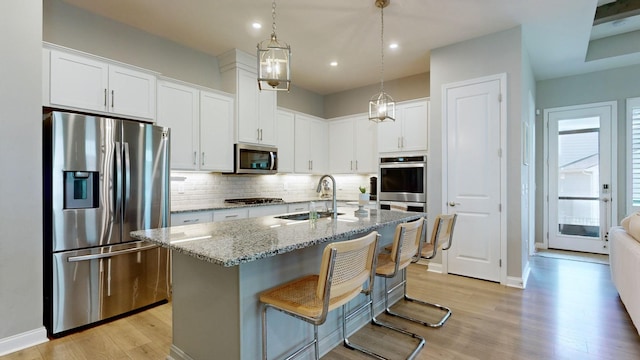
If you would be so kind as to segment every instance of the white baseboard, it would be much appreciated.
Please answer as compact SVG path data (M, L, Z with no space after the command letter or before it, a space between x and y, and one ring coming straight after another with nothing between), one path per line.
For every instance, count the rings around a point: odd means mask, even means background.
M514 277L508 276L507 279L505 286L506 284L506 286L515 288L524 289L526 281L521 277Z
M47 337L46 329L43 327L32 330L5 338L0 339L0 356L4 355L24 349L33 346L49 341Z
M167 357L166 359L169 360L195 360L192 358L184 352L179 348L173 344L171 344L170 349L170 353Z

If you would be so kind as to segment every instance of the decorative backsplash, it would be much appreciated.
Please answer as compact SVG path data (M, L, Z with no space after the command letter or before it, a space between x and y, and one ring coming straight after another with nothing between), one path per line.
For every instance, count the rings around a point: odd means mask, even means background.
M311 200L319 197L316 188L321 175L224 175L216 173L188 172L171 171L171 206L173 211L205 209L222 204L225 199L234 198L265 197L275 197L282 198L286 201L292 201ZM337 198L341 200L358 200L359 186L365 186L369 192L369 177L373 175L334 175L337 185Z

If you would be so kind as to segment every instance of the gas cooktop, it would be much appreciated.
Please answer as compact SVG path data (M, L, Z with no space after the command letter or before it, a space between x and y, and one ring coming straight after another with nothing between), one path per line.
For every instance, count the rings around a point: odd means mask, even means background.
M231 199L227 199L226 198L225 203L238 204L246 205L255 204L259 204L280 203L284 203L283 199L281 198L280 198L255 197L257 198L245 198Z

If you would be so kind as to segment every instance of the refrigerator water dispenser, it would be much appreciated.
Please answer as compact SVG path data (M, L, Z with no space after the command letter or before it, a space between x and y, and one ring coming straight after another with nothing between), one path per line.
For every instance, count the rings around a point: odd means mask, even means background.
M64 209L73 209L98 208L98 192L93 190L98 188L99 174L98 172L77 171L64 171Z

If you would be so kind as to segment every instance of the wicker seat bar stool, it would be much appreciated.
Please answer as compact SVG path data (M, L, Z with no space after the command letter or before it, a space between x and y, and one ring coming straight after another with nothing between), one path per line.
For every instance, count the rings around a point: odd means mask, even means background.
M308 347L314 346L315 359L319 359L318 336L318 326L324 323L329 312L339 307L343 308L342 324L343 328L343 339L347 342L345 330L348 317L345 313L347 303L361 293L370 294L374 281L374 272L376 260L377 246L379 235L375 231L367 235L353 240L335 242L327 245L323 252L319 274L304 276L265 291L259 295L259 299L262 304L262 359L267 360L267 310L271 308L312 324L314 328L314 338L285 358L290 359L302 354Z
M385 313L395 316L427 326L432 327L441 327L448 319L451 315L451 310L446 307L428 302L408 296L406 292L406 268L410 263L414 262L416 257L421 253L421 248L422 230L425 220L422 218L414 222L397 225L393 243L391 247L391 254L379 254L376 275L384 278L384 295ZM445 312L445 313L438 323L432 323L393 311L389 305L389 295L401 287L403 290L403 300L423 305L437 308ZM436 219L432 236L432 242L440 237L440 229L450 222L455 221L455 215L440 215ZM387 279L395 277L399 271L401 274L401 281L390 289L388 288Z

